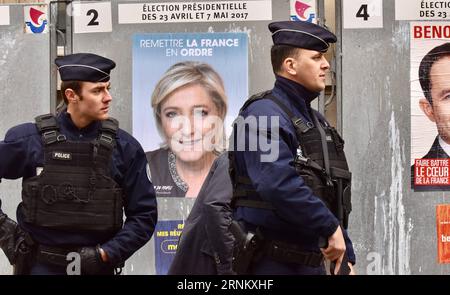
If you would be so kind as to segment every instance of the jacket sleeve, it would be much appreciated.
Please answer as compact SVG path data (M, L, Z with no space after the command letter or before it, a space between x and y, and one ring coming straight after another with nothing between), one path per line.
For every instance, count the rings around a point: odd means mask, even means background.
M205 226L207 237L210 242L215 258L218 275L232 273L232 258L234 242L234 238L229 229L232 219L232 211L230 205L232 194L232 186L228 171L228 160L225 153L215 161L212 171L214 173L207 186L204 210L204 214Z
M2 179L17 179L23 177L30 177L36 175L36 166L42 156L42 144L35 125L30 123L26 123L12 128L6 133L4 141L0 141L0 183ZM0 213L2 213L1 207L0 209Z
M275 206L275 211L279 218L284 220L288 223L298 225L299 229L307 234L328 237L334 233L338 226L339 222L320 199L313 195L312 191L298 175L293 164L294 156L289 147L289 143L292 145L294 135L288 132L287 128L283 128L283 123L280 118L280 127L273 125L267 127L251 126L247 129L245 125L238 123L237 132L237 141L244 141L248 147L243 151L235 152L236 157L235 161L246 170L254 188L261 198ZM252 144L257 144L258 148L250 151Z
M125 197L124 206L126 218L122 229L110 240L101 246L106 252L112 264L117 265L128 259L131 255L148 242L153 234L157 220L157 204L154 190L147 174L148 165L145 154L140 145L136 148L134 153L129 149L124 150L128 160L124 161L125 171L122 182L122 187L125 193Z

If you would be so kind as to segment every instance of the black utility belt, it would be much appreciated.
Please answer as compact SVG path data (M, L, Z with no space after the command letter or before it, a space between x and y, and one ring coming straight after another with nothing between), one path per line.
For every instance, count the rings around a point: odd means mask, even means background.
M36 260L41 263L62 266L66 266L70 262L68 259L68 255L73 252L78 253L80 252L81 248L69 248L53 247L41 245L38 245L36 251Z
M313 267L320 267L323 263L324 257L321 253L302 251L297 245L280 241L272 240L265 240L262 249L263 255L271 258L276 261L283 263L290 263L308 266Z

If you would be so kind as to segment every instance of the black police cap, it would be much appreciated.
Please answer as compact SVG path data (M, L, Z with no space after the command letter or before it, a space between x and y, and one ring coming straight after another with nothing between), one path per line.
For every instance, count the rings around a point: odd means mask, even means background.
M269 29L272 33L272 37L274 45L289 45L295 47L308 49L322 52L326 52L329 47L329 43L334 43L338 40L334 34L323 27L312 23L301 21L282 21L278 22L273 22L268 25Z
M110 80L110 71L116 66L115 62L107 58L95 54L87 53L79 53L56 58L54 63L57 65L62 81L77 81L100 82L106 82Z

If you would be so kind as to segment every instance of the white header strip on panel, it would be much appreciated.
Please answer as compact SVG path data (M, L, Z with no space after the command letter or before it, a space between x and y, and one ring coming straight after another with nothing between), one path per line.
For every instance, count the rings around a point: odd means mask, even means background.
M0 25L10 25L10 17L9 6L0 6Z
M442 1L420 0L395 0L395 20L445 20L450 19L450 1Z
M259 1L225 1L203 2L180 2L158 3L120 4L118 6L119 24L143 23L170 23L193 22L210 22L241 21L272 20L272 2L269 0L261 0Z

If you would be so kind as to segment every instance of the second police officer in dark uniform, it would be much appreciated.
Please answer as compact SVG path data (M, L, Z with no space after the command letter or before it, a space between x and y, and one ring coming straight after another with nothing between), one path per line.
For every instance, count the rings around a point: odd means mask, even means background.
M336 36L324 28L311 23L286 21L270 23L269 27L274 44L271 50L272 66L277 79L272 90L251 97L241 109L240 116L235 122L230 149L230 173L234 187L233 199L234 217L245 230L236 229L236 222L231 228L240 244L235 259L235 270L239 273L262 274L325 274L324 258L335 262L336 274L344 260L342 271L350 272L355 261L352 244L342 226L346 227L350 210L350 174L345 158L342 139L320 114L311 108L311 103L325 87L325 74L330 65L323 55L332 43L336 42ZM270 118L278 118L279 126ZM269 143L270 149L261 142Z
M118 128L118 122L107 115L112 98L109 92L110 71L116 66L113 61L97 55L80 53L61 57L55 60L63 82L61 88L68 108L57 116L47 115L36 117L36 124L28 123L11 128L7 133L4 141L0 141L0 179L15 179L23 177L22 201L17 208L18 225L0 210L0 245L10 262L15 265L15 274L66 274L68 269L83 274L111 274L151 238L157 221L157 208L154 190L148 176L148 166L145 154L139 143L129 134ZM71 252L78 253L79 265L67 266L72 261L77 262L77 256L68 256ZM123 224L123 212L127 218Z

